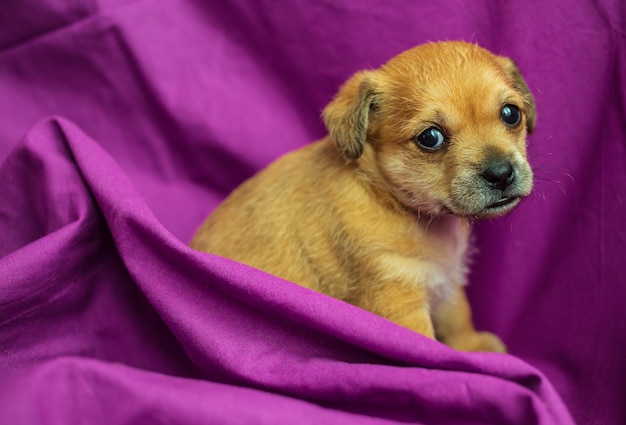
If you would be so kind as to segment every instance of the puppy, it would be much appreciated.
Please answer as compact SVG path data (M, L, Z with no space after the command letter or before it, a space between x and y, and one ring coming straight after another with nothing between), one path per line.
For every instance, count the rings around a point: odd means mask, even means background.
M531 191L533 176L526 158L526 136L535 128L536 112L534 99L513 61L493 54L473 44L461 42L441 42L417 46L394 57L378 69L355 73L342 87L322 115L329 133L326 138L284 156L238 187L201 226L190 245L195 249L228 257L353 304L462 351L505 351L505 346L495 334L475 331L465 291L470 223L474 219L498 217L512 210Z

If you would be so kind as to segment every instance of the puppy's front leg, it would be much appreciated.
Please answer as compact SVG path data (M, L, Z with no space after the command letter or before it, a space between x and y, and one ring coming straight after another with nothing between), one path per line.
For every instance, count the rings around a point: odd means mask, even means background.
M471 309L464 290L461 285L455 285L454 292L448 299L440 304L433 312L433 318L437 339L453 348L463 351L483 351L506 352L506 347L497 336L489 332L477 332L473 325L471 317Z
M363 296L358 305L400 325L433 339L435 338L434 328L429 310L427 292L425 288L416 287L416 284L409 284L401 282L385 282Z

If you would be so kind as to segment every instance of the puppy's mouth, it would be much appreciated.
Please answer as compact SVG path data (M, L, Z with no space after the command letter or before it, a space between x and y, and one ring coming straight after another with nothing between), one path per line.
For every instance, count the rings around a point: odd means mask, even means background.
M478 219L484 219L493 218L505 215L517 206L521 200L521 196L506 196L502 195L500 199L490 204L468 209L464 208L454 208L450 206L443 208L442 212L462 216L472 217Z
M478 217L483 218L491 218L500 216L504 215L513 209L520 201L520 197L514 196L503 196L502 198L495 202L486 206L481 213L477 214Z
M511 206L519 200L519 197L516 197L512 196L510 197L504 197L497 201L489 205L484 209L488 210L497 210Z

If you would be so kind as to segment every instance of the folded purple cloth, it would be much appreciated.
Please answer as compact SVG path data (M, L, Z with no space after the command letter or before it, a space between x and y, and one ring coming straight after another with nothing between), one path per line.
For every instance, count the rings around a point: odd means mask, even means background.
M228 260L192 251L159 223L121 170L103 150L76 127L63 119L51 119L34 127L1 168L2 223L6 242L2 243L2 303L0 336L6 346L0 409L7 423L75 423L87 418L101 424L154 420L158 423L232 422L305 423L329 420L340 423L411 421L419 423L569 423L569 415L551 386L537 370L508 355L460 353L357 308Z

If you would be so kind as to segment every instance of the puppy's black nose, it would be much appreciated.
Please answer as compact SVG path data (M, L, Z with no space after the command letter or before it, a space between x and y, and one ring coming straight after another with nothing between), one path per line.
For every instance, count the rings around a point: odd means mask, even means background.
M498 189L503 190L512 184L515 178L515 174L514 169L510 161L506 160L492 160L487 165L481 175L489 184L492 187Z

